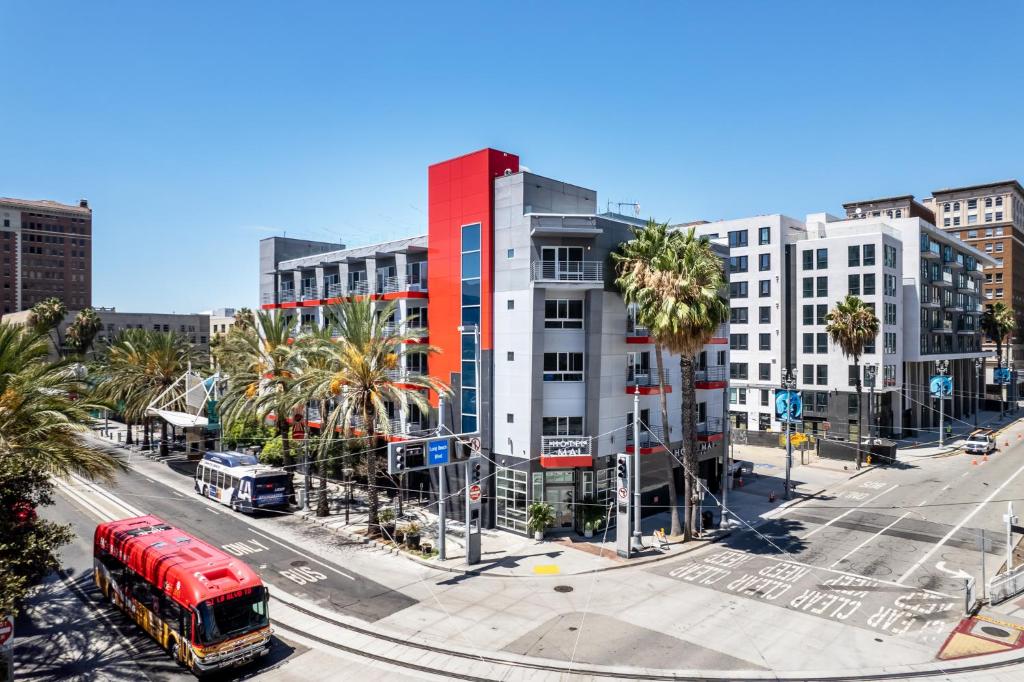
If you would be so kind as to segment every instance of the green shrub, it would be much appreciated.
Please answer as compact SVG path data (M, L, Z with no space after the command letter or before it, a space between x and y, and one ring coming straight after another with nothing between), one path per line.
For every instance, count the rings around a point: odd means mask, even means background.
M259 455L259 461L264 464L275 466L279 466L283 464L283 446L281 436L278 435L266 441Z

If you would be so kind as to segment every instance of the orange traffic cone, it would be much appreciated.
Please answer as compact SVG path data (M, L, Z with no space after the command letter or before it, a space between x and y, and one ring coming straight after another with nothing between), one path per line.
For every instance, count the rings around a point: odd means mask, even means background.
M978 463L976 458L973 458L971 464L973 465L971 466L976 466Z
M989 458L987 453L983 455L983 462L985 462L989 461Z

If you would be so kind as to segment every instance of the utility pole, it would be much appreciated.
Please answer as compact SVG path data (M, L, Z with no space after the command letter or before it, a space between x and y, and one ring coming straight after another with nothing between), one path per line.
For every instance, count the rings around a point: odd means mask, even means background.
M1013 567L1013 550L1012 537L1013 527L1017 522L1018 518L1013 515L1013 506L1012 502L1008 502L1008 510L1006 515L1003 516L1006 523L1006 573L1010 572Z
M877 369L877 365L872 363L865 366L865 382L869 389L868 420L868 437L869 457L873 450L873 445L875 444L874 423L873 413L875 400L874 399L874 391L876 383Z
M791 500L792 438L792 432L793 414L792 405L793 393L796 387L796 370L793 368L787 368L782 370L782 390L786 392L787 399L785 403L786 407L786 412L783 416L785 420L786 428L786 466L784 500Z
M976 388L974 399L974 426L976 430L978 427L978 414L980 407L980 394L984 389L983 373L982 373L984 362L983 358L975 358L975 363L976 377L978 381Z
M639 400L639 384L635 383L634 391L633 410L634 470L634 508L634 522L633 545L636 550L640 550L642 546L641 500L642 493L641 488L641 478L640 455L641 446ZM688 475L684 465L684 476Z
M939 447L944 446L944 440L945 436L944 429L944 413L945 387L943 382L938 387L938 394L937 398L939 403ZM942 360L937 363L938 374L942 376L946 375L948 368L948 361Z
M730 459L730 444L729 423L728 416L729 412L728 393L728 384L726 384L723 393L722 420L721 425L723 437L722 459L723 461L722 467L720 501L720 527L728 527L728 519L727 496Z
M445 508L446 500L446 485L445 474L446 466L442 465L437 468L438 478L438 534L437 547L439 554L439 560L444 561L446 558L446 512ZM436 431L436 435L440 436L444 428L445 408L444 396L439 397L438 418L438 425Z

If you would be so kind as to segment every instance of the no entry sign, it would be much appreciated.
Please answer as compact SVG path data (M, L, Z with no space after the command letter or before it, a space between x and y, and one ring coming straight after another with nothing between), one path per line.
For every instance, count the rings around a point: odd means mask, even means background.
M476 502L480 500L481 494L481 487L477 484L472 484L469 488L469 498L472 502Z

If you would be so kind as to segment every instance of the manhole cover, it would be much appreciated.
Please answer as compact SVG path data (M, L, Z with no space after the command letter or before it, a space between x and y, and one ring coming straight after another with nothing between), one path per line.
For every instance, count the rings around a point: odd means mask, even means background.
M570 586L566 585L559 585L554 587L555 592L565 593L572 592L574 588Z
M298 560L290 562L290 566L298 568L305 567L308 565L306 561L302 560Z
M987 625L980 628L982 632L988 635L995 637L1005 638L1010 636L1010 633L1004 629L992 626Z

